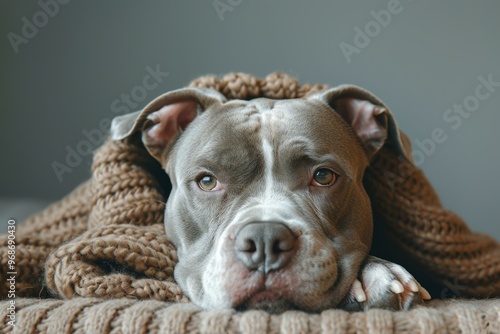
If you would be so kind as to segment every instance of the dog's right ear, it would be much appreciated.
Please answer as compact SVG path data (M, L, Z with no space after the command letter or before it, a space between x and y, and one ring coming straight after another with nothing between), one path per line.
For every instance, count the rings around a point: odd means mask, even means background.
M387 106L377 97L370 92L360 87L352 85L341 85L336 87L327 89L316 93L308 97L310 99L316 99L321 101L331 107L355 132L363 145L369 159L371 159L387 142L393 147L399 155L412 163L411 144L407 137L400 131L395 119Z
M148 152L164 166L169 151L172 145L178 137L199 114L214 105L220 105L226 101L225 97L215 90L200 88L184 88L161 95L147 105L143 110L113 118L111 126L111 138L114 140L124 140L138 132L142 132L142 140Z

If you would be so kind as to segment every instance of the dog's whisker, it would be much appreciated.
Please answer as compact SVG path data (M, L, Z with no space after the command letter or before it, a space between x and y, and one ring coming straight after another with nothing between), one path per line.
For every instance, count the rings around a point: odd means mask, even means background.
M153 200L152 202L156 202L162 204L164 207L166 204L166 203L162 201L157 200Z

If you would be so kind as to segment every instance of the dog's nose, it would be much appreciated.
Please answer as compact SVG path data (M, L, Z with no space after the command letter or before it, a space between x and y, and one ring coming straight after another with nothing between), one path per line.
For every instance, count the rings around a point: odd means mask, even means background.
M252 222L245 225L240 229L236 236L235 243L235 249L237 258L249 269L255 269L266 274L270 271L279 269L285 266L295 252L295 244L296 238L290 229L283 224L278 222L267 222Z

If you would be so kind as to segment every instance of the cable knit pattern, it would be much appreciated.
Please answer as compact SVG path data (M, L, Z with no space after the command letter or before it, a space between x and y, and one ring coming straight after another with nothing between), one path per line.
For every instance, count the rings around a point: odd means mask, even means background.
M384 149L376 156L368 170L365 185L376 210L381 216L391 238L395 245L424 268L428 274L438 281L451 281L461 294L485 297L500 296L500 246L495 240L488 236L478 233L472 233L462 219L455 214L441 207L437 195L421 170L415 168L407 181L394 184L394 191L389 191L386 177L388 172L396 175L401 167L396 155L393 151Z
M346 334L350 333L371 334L377 333L384 334L402 333L406 334L425 333L469 334L490 333L500 333L500 304L492 300L474 301L433 301L426 307L418 307L408 312L395 312L377 309L373 309L366 312L348 312L341 310L327 310L317 314L311 314L295 311L289 311L279 315L271 315L262 311L235 312L233 309L204 311L191 304L181 303L175 304L151 300L143 301L120 299L105 300L93 298L78 298L66 301L54 300L21 299L18 303L16 327L6 326L0 329L0 333L126 333L134 334L139 333L230 333L255 334L259 333L279 334L301 334L305 333L326 334ZM0 320L6 323L8 302L0 302Z
M375 309L367 312L351 313L340 310L327 310L318 315L292 311L273 316L262 311L237 312L233 310L202 311L188 302L173 279L173 269L177 259L175 250L169 242L163 226L166 192L162 185L168 183L168 178L160 166L146 151L137 135L124 142L107 140L95 153L91 178L61 200L19 225L16 235L16 270L17 316L15 333L183 333L187 332L214 333L232 332L251 333L405 333L428 332L471 333L500 333L500 299L477 301L434 301L409 312L393 312ZM456 288L462 297L500 297L500 245L490 237L472 232L458 216L442 208L438 197L421 171L413 165L404 181L393 184L387 181L387 172L397 176L402 164L390 146L386 145L374 158L366 173L365 184L375 212L382 219L376 223L386 230L394 248L391 252L404 254L422 268L423 274L439 281L448 280L456 283ZM262 79L245 73L231 73L221 77L205 76L193 80L189 86L214 88L230 99L251 99L259 97L278 99L300 98L328 87L324 85L299 85L296 79L282 73L273 73ZM0 297L6 298L9 285L6 280L7 264L7 236L0 236ZM6 299L0 306L0 316L4 324L9 321ZM4 326L0 333L12 333L14 327ZM64 299L28 299L55 297Z
M319 84L315 85L308 84L300 86L296 79L288 75L276 72L270 74L263 79L259 79L252 75L243 73L231 73L226 75L219 79L217 76L211 75L198 78L192 81L189 86L194 87L198 87L211 88L219 91L229 99L235 99L248 100L260 97L275 99L284 99L301 98L308 94L312 94L330 86L324 85Z

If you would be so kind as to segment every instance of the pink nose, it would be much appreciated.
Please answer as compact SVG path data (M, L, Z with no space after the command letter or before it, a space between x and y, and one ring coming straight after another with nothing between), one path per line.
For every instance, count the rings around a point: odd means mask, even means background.
M253 270L257 270L266 274L273 270L278 270L284 267L288 262L295 252L296 237L289 228L282 223L265 221L258 221L245 224L236 235L235 246L236 257L248 268Z

